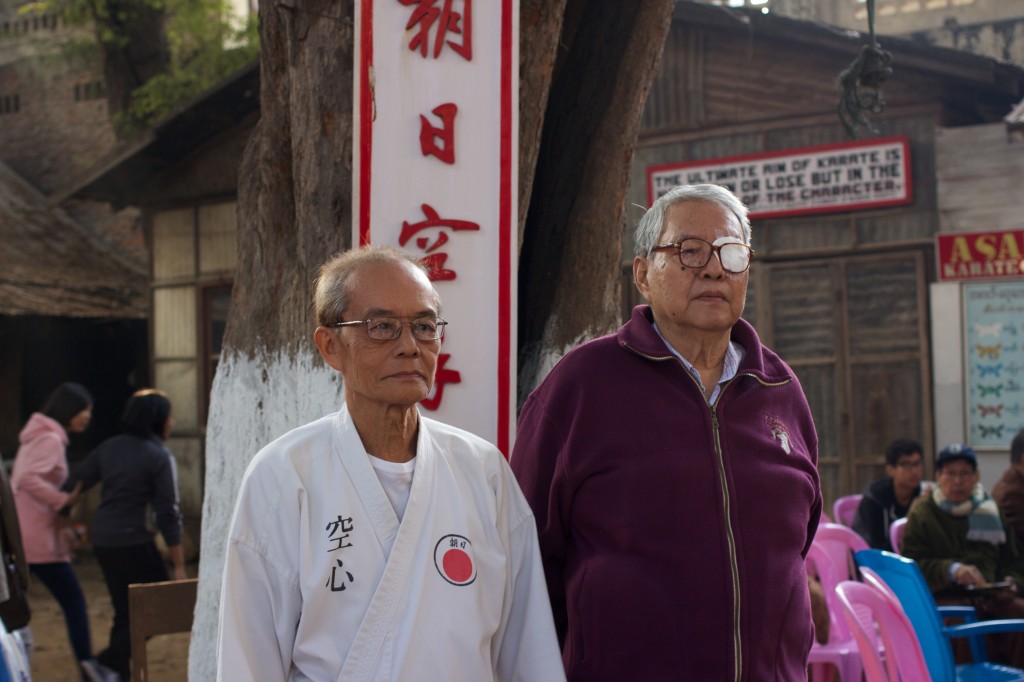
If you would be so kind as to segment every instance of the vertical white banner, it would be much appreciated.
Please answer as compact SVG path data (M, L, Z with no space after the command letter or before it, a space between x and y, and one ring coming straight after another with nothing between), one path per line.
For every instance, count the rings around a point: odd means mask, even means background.
M356 0L353 244L377 243L398 246L424 259L443 300L442 317L449 321L439 360L434 391L421 403L426 415L474 432L494 443L508 456L514 431L516 358L518 93L518 0Z

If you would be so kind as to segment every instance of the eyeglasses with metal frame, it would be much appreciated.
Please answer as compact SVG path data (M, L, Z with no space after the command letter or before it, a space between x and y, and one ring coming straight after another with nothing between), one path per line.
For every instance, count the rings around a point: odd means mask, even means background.
M408 326L414 338L419 341L429 342L443 339L445 326L449 323L440 317L422 317L407 321L394 317L372 317L365 320L339 322L329 325L332 329L352 326L365 325L366 331L371 340L395 340L400 337L403 327Z
M672 249L676 250L681 265L688 268L698 269L707 265L713 253L717 254L724 270L733 274L740 274L748 269L754 252L749 246L740 242L727 242L719 244L713 244L702 239L694 237L689 237L670 243L655 245L650 252Z

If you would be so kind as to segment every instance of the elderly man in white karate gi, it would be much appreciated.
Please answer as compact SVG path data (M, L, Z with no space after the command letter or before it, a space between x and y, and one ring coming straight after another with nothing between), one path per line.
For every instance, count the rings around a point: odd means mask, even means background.
M314 300L318 324L313 340L325 362L344 376L345 405L337 412L289 432L257 453L243 479L229 536L220 608L217 680L318 681L408 680L412 681L565 680L540 561L534 517L500 451L479 437L421 416L417 404L432 388L445 321L440 318L440 299L419 261L399 250L374 246L337 255L321 268Z

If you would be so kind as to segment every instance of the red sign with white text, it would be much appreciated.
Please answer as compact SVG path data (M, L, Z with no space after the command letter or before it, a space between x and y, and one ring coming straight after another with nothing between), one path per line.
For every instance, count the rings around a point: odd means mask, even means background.
M977 232L954 234L941 234L937 236L938 274L940 281L1019 278L1024 277L1024 229L1014 230Z
M430 416L478 434L496 444L507 456L510 451L515 416L518 128L518 0L356 0L353 243L383 243L402 248L423 260L443 300L442 316L449 322L439 358L434 390L420 405Z

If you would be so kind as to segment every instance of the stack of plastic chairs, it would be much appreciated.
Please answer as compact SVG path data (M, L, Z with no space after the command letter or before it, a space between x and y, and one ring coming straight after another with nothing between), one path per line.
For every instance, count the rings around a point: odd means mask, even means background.
M842 607L844 617L858 645L867 682L930 682L931 678L919 641L908 618L893 597L871 585L850 581L843 581L836 588L838 599Z
M815 541L809 549L806 561L808 574L818 580L824 593L830 616L829 641L824 644L814 641L807 660L811 670L811 679L815 682L831 679L832 666L838 671L843 682L850 680L859 681L862 673L861 659L855 640L841 614L841 608L835 589L840 582L846 578L845 556L838 565L831 553Z
M1024 670L1009 667L988 662L982 635L1003 632L1024 631L1024 619L992 620L951 625L944 625L942 618L952 612L949 607L938 607L917 564L908 558L889 552L870 549L856 553L858 565L871 569L898 599L903 611L917 636L930 677L935 682L1005 682L1016 680L1024 682ZM971 639L972 663L956 665L950 643L952 637ZM974 611L969 607L953 607L966 613Z

